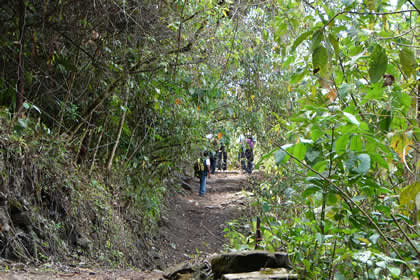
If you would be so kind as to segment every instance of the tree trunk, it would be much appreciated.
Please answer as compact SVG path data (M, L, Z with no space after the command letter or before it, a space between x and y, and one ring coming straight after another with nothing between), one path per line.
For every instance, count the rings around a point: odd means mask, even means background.
M17 76L17 82L16 103L16 110L17 116L22 115L23 102L25 78L24 75L24 43L25 21L25 5L24 0L19 0L17 3L17 11L19 18L19 36L18 40L19 44L18 65Z
M108 116L106 116L106 117L103 124L101 133L100 134L97 144L95 148L94 154L92 160L91 166L89 172L89 177L92 173L95 162L97 153L99 149L100 144L104 133L106 124L108 119Z
M118 147L124 123L127 110L125 110L124 109L123 114L120 120L119 127L116 140L113 147L108 159L106 166L106 168L109 172L111 170L113 158L114 158L117 147ZM124 102L124 107L126 107L128 102L128 97L129 89L127 86Z

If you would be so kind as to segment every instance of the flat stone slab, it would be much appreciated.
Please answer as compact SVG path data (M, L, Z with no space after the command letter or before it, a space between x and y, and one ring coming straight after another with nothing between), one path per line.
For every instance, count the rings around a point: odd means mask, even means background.
M255 250L253 251L244 251L226 254L219 255L215 257L211 260L211 264L212 270L214 274L215 279L221 279L222 275L234 273L239 273L252 272L259 271L264 268L283 268L290 269L291 267L290 261L287 253L277 252L271 252L259 250Z
M260 271L251 272L245 273L239 273L227 274L223 275L223 280L264 280L285 279L298 279L298 275L296 274L290 274L287 269L283 268L279 268L281 269L264 269Z

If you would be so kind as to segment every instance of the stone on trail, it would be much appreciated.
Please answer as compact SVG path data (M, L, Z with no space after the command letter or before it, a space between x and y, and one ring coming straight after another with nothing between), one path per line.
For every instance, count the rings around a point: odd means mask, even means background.
M211 260L211 266L215 279L222 279L221 277L225 274L238 273L253 272L261 270L263 268L292 268L287 253L277 252L272 252L257 250L252 251L246 251L224 254L217 256ZM243 278L246 279L254 279L252 278ZM256 278L257 279L264 279L265 278Z
M187 261L180 263L168 268L164 273L163 277L170 280L193 279L206 279L208 274L209 274L209 268L205 263L201 264L193 264L188 261Z
M298 279L298 278L297 274L290 274L287 269L283 268L279 268L281 269L266 269L259 271L244 273L239 273L227 274L223 275L223 280L264 280L285 279Z

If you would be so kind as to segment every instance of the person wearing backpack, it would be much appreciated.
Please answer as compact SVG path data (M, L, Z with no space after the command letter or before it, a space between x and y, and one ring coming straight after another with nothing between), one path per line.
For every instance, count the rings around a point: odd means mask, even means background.
M204 157L201 157L200 160L201 161L199 175L200 180L200 184L199 195L203 197L206 191L206 183L207 175L210 179L210 159L208 158L208 154L209 155L207 151L204 152Z
M253 150L255 143L255 141L251 135L249 135L246 140L247 145L245 152L245 156L247 160L247 162L246 171L249 173L247 174L251 174L253 169L253 161L254 159Z

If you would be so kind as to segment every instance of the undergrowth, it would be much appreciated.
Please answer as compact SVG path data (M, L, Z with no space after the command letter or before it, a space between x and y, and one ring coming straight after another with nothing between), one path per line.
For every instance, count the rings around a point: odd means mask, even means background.
M128 170L119 170L111 175L96 171L89 176L84 166L74 163L75 152L70 140L53 134L48 128L31 118L11 119L7 110L2 110L0 120L0 257L30 263L38 263L54 261L81 262L93 261L105 265L119 266L142 265L152 267L153 263L148 258L147 252L151 242L147 237L149 232L153 229L159 216L160 200L163 195L163 189L151 189L150 182L146 185L141 174L127 174ZM147 201L146 197L154 198Z

